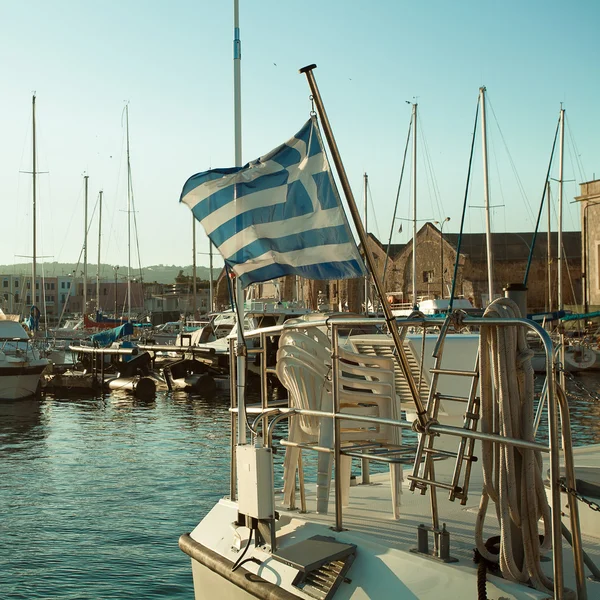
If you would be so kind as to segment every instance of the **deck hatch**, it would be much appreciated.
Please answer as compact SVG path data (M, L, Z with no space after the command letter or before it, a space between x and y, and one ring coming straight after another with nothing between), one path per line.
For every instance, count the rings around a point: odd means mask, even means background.
M297 569L298 573L294 581L293 585L308 595L319 600L330 600L344 578L354 559L356 552L356 545L338 542L332 537L317 535L287 547L279 549L273 554L273 558Z

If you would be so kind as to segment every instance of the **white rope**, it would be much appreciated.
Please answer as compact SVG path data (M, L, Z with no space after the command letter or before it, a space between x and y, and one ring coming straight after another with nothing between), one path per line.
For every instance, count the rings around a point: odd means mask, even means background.
M499 562L502 574L506 579L531 584L537 589L552 594L553 581L542 572L539 556L550 548L551 540L550 511L544 488L541 452L507 445L499 447L488 441L482 441L482 463L484 483L475 532L477 549L488 561ZM523 327L482 325L480 335L481 388L481 431L534 442L533 422L534 418L534 377L531 359L533 352L529 349ZM494 503L501 531L500 554L496 557L484 547L483 528L489 500ZM521 316L517 305L511 299L499 298L488 307L484 316L496 318L517 318ZM539 542L538 521L543 518L544 543ZM515 556L515 548L523 553L522 568L520 558Z

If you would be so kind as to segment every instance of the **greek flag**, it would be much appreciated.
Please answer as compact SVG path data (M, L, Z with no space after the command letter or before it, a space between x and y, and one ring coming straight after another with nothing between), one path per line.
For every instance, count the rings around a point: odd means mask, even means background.
M190 208L230 268L240 279L244 287L286 275L293 275L322 280L364 277L365 269L348 225L323 147L315 117L311 117L293 138L266 155L241 167L210 170L192 176L184 185L180 200Z

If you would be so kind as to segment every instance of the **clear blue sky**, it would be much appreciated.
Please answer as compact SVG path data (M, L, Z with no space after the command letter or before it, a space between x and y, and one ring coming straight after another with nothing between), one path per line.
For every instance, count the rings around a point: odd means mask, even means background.
M593 0L568 4L551 0L490 2L431 0L427 2L326 0L297 2L239 0L242 47L243 162L254 159L290 138L306 120L310 109L308 87L298 68L317 62L316 76L355 195L362 209L363 172L368 172L370 189L369 230L387 242L413 99L419 105L418 219L440 220L450 215L445 231L458 231L479 86L487 85L491 199L494 231L533 230L561 102L567 114L565 172L565 229L579 229L579 210L569 203L578 192L578 183L600 176L599 41L600 3ZM177 201L184 181L197 171L233 165L232 21L233 1L139 0L91 2L72 0L5 2L0 3L2 107L0 114L0 196L2 200L2 237L0 263L21 262L17 255L31 255L31 177L19 171L31 171L31 94L37 92L38 154L39 181L38 194L38 253L60 262L77 261L83 242L83 173L88 173L90 216L100 189L104 190L102 262L126 265L126 168L122 114L125 101L129 101L132 170L141 264L191 264L191 212ZM481 142L478 133L470 205L483 205ZM467 231L484 231L484 211L471 207L467 219ZM398 217L409 218L410 175L403 184ZM97 216L90 226L88 261L96 262ZM411 225L404 221L401 235L396 222L393 243L408 241ZM198 252L208 251L207 239L198 226ZM198 255L198 264L208 264L206 255Z

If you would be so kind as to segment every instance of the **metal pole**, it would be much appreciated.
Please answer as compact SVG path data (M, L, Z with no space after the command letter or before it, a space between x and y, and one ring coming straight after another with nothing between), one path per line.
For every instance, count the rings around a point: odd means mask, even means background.
M313 64L300 69L300 72L306 75L312 95L320 115L324 131L339 178L348 203L349 208L360 242L365 250L365 258L381 303L387 325L394 341L396 352L396 358L409 386L412 399L415 404L419 422L422 427L426 424L426 412L415 381L412 375L395 318L392 314L390 306L386 300L382 283L377 273L373 256L367 245L367 237L359 213L339 152L312 70L317 66Z
M583 224L582 229L583 239L582 248L583 258L582 287L582 293L584 308L584 313L587 313L589 308L587 292L588 268L587 243L587 210L590 205L587 201L586 204L583 208Z
M128 249L127 283L127 315L129 321L131 318L131 247L131 176L130 155L129 132L128 105L127 103L125 107L126 115L126 141L127 163L127 203Z
M444 299L444 247L443 228L446 222L450 221L450 217L446 217L441 224L440 229L440 245L441 251L440 249L441 261L441 299Z
M484 194L486 217L486 237L487 259L488 281L488 304L493 301L493 292L494 288L493 273L493 258L491 238L491 225L490 212L489 193L488 170L487 147L486 116L485 118L485 87L480 87L481 113L482 137L482 149L484 176Z
M368 213L367 192L368 188L368 176L366 172L364 174L364 227L368 237L368 221L367 217ZM369 296L369 277L367 273L364 280L364 288L365 310L365 315L369 316L368 315L369 310L368 306Z
M100 312L100 276L101 254L101 234L102 212L102 204L103 192L104 191L100 190L99 195L99 210L98 233L98 257L97 264L96 287L96 310Z
M117 318L118 312L117 290L118 286L118 266L114 266L115 275L115 279L114 300L114 317Z
M564 310L563 286L563 245L562 241L563 219L563 179L564 157L564 110L561 106L560 117L560 129L559 160L559 180L558 203L558 238L557 242L558 272L558 311ZM560 363L564 368L565 360L565 343L564 328L560 327ZM560 370L560 385L565 390L566 380L564 370Z
M213 266L213 245L211 241L209 241L209 312L214 311L214 289Z
M88 182L89 176L85 174L84 179L84 249L84 262L83 267L84 271L83 278L83 315L87 314L87 239L88 217Z
M36 232L36 206L37 198L36 179L37 171L36 148L36 130L35 107L36 96L35 93L32 97L32 184L33 204L32 208L33 218L33 234L32 257L32 304L35 304L36 300L35 292L36 284L36 255L37 251Z
M547 181L547 231L547 270L548 292L548 312L552 312L552 279L551 266L552 262L551 241L551 211L550 182Z
M564 143L564 109L561 108L560 115L560 134L559 157L559 171L558 210L558 247L557 251L558 263L558 310L564 310L563 288L562 290L563 280L563 261L562 254L563 250L562 243L563 215L563 175Z
M413 308L417 310L417 294L416 279L417 259L416 255L417 237L417 103L414 103L412 108L413 130L413 157L412 161L413 195L413 231L412 254L412 292Z
M244 338L244 292L240 280L236 277L237 345L236 357L237 367L238 436L238 445L247 444L246 430L245 386L246 366L246 358L247 350ZM241 46L239 22L239 0L234 0L234 40L233 44L234 62L234 112L235 166L242 166L241 96ZM234 194L238 191L234 188Z
M192 230L193 262L193 318L196 319L197 301L197 283L196 260L196 219L192 213Z

